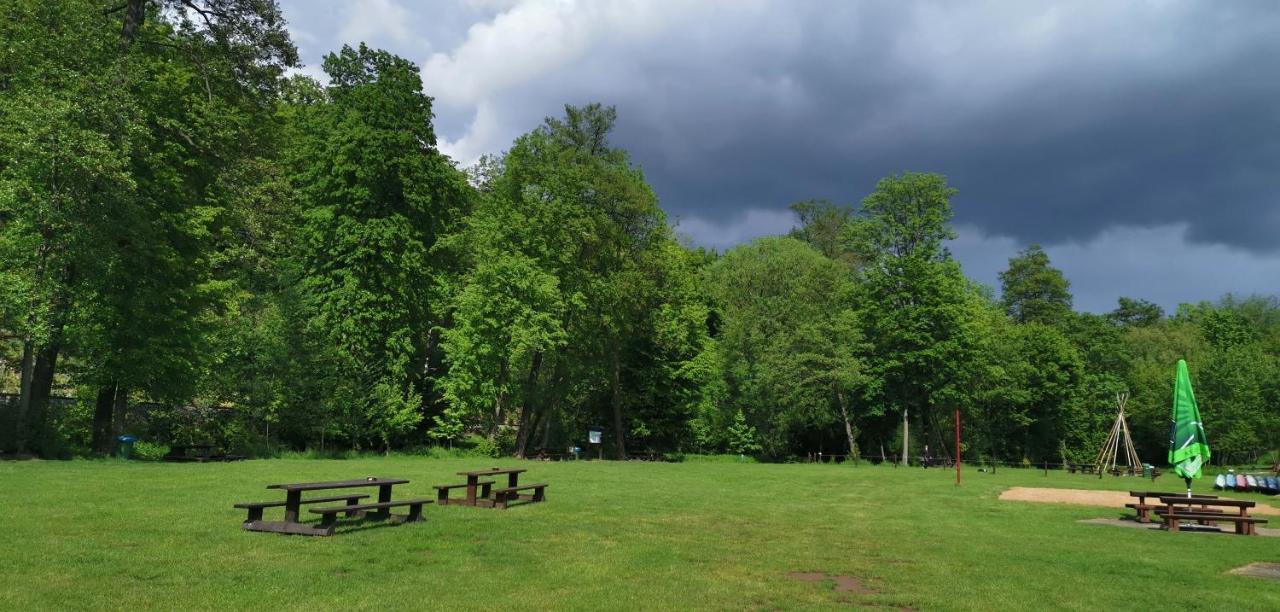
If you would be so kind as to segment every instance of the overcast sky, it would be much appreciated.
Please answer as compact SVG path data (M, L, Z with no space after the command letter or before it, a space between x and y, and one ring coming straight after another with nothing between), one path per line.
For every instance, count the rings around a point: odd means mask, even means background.
M613 142L632 152L679 231L695 243L723 248L761 235L784 232L794 223L788 204L815 197L856 205L884 175L910 170L943 173L960 192L954 201L959 238L951 247L970 277L994 286L1009 257L1028 244L1041 243L1072 283L1077 309L1109 311L1120 295L1150 299L1171 310L1180 302L1216 299L1227 292L1280 294L1280 1L989 2L737 0L714 1L506 0L281 0L308 73L319 75L320 57L346 43L366 42L409 58L422 68L425 91L434 98L441 149L463 165L508 148L512 140L571 103L601 102L617 106L620 121Z

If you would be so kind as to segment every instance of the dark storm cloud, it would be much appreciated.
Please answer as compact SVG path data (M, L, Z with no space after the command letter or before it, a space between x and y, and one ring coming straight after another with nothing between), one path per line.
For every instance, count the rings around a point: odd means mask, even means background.
M1280 172L1280 5L1273 2L1089 1L1058 3L1023 1L792 2L781 0L644 1L477 0L314 2L284 1L309 63L344 42L368 41L419 62L427 92L434 97L441 148L465 166L484 153L496 153L567 103L602 102L617 105L620 119L614 142L630 150L682 232L701 244L725 247L758 235L785 231L793 222L785 207L798 199L823 198L855 205L885 175L909 170L941 172L961 191L955 202L961 237L954 249L970 276L991 284L1006 260L1027 243L1041 242L1072 280L1079 307L1108 310L1118 295L1148 297L1172 309L1178 302L1216 298L1224 292L1271 292L1280 266L1280 191L1272 186Z
M1208 3L1165 27L1181 28L1185 43L1146 48L1147 56L1134 56L1122 40L1103 41L1107 47L1072 55L1069 43L1054 50L1063 55L1041 59L1033 72L1002 78L1000 58L969 57L961 50L933 65L914 65L887 51L903 41L895 11L855 11L856 15L822 15L804 23L805 45L794 49L765 47L729 66L673 66L665 84L618 101L623 119L617 140L633 151L671 211L724 219L751 208L778 208L798 199L821 197L854 203L872 189L878 177L908 169L944 172L962 192L956 201L959 221L1023 241L1051 243L1088 238L1115 224L1143 226L1187 222L1189 239L1268 250L1280 245L1280 197L1271 185L1280 172L1280 77L1273 65L1280 56L1280 27L1258 27L1258 20L1278 26L1272 5L1221 15ZM977 75L938 82L928 70L956 70ZM830 24L861 23L855 31L834 31Z

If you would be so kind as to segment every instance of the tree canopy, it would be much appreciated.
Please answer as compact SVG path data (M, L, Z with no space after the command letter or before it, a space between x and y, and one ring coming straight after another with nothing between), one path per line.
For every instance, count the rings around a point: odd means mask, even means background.
M971 460L1029 463L1090 460L1107 433L1117 392L1129 391L1130 424L1141 455L1152 462L1163 456L1173 363L1188 359L1216 461L1254 461L1280 444L1280 298L1252 295L1181 305L1173 313L1138 297L1121 297L1111 313L1075 312L1069 280L1038 244L1024 247L1000 275L999 295L967 278L949 251L957 189L940 173L910 172L887 176L846 202L802 198L791 205L797 223L786 235L758 237L721 252L689 245L670 224L645 173L615 135L620 111L601 102L567 106L468 168L445 156L437 145L430 84L411 61L361 43L335 50L322 61L327 83L288 73L298 58L278 4L271 0L0 1L0 255L0 450L52 457L108 453L122 432L165 444L212 443L243 454L266 455L283 450L418 450L434 444L493 454L559 454L584 444L588 426L605 429L604 453L620 459L634 454L731 453L785 460L817 454L870 457L950 455L948 433L957 410L967 422L962 452Z

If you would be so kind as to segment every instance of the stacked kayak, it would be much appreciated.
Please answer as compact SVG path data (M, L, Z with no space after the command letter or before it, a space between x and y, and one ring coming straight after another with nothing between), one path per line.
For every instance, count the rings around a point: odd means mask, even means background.
M1219 474L1215 477L1213 487L1216 490L1247 492L1251 491L1274 495L1280 493L1280 481L1277 477L1265 475L1259 476L1247 474L1236 475L1232 473Z

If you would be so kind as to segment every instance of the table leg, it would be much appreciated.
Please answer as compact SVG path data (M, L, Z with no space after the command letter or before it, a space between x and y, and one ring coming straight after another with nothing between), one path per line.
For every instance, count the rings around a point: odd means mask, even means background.
M284 519L286 523L297 523L298 521L301 497L301 492L290 490L287 494Z
M508 476L508 487L514 488L518 486L518 473L509 473Z
M476 506L476 499L478 476L472 475L467 476L466 499L465 505L470 506Z
M388 484L379 485L378 502L382 503L390 502L392 494L392 485ZM380 519L384 519L390 516L390 508L381 508L376 511L375 516Z

